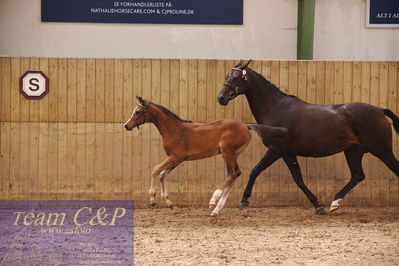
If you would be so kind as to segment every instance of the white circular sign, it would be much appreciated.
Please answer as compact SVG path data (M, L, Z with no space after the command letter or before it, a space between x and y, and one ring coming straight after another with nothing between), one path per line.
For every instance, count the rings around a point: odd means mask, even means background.
M44 97L47 93L48 91L48 79L46 75L42 72L40 71L27 71L20 79L20 91L26 98L31 99L40 99Z

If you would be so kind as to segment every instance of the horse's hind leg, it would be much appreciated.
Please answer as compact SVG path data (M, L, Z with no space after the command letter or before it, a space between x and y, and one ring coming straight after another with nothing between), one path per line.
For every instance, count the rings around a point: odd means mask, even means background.
M395 157L391 150L385 154L381 155L376 155L380 160L384 162L384 163L391 171L395 173L398 178L399 178L399 162Z
M336 211L339 207L339 202L344 198L346 194L354 188L360 182L365 179L365 175L363 171L362 164L362 160L364 153L364 151L357 147L352 146L344 151L347 162L351 172L351 178L349 182L336 194L332 203L329 211Z

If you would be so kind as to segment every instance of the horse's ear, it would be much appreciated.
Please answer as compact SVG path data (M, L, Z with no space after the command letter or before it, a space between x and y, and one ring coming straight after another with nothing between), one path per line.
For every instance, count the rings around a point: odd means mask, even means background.
M145 101L139 96L136 96L137 100L141 103L139 104L144 104Z
M241 60L232 67L236 68L240 68L243 63L243 60Z
M252 60L253 59L249 59L249 61L245 64L240 67L241 71L242 70L246 69Z

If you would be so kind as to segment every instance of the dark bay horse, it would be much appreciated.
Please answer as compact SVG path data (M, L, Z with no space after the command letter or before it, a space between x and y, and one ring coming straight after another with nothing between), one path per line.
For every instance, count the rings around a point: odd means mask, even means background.
M157 128L162 136L163 146L168 157L161 163L154 167L151 176L151 184L149 192L151 205L155 205L155 193L154 179L158 177L161 184L161 196L169 207L173 207L172 203L169 199L164 183L164 180L167 174L184 161L193 160L210 157L221 153L225 162L228 174L228 179L214 192L209 204L210 208L215 208L211 215L215 217L224 206L235 180L241 173L237 162L237 158L242 151L247 147L251 139L250 129L254 130L261 136L264 143L269 143L280 147L280 143L285 143L284 138L288 135L286 129L255 125L247 125L239 120L231 119L224 119L209 123L199 123L183 120L173 113L164 107L137 97L139 104L135 107L131 116L124 125L126 130L131 130L147 122L153 123Z
M344 151L345 157L351 172L351 179L335 196L330 207L330 211L338 209L339 203L349 191L365 178L362 166L362 159L364 154L369 152L378 158L393 172L399 177L399 163L392 152L392 132L390 124L385 115L392 119L395 130L399 133L399 118L390 110L358 102L353 102L345 104L325 105L310 104L301 100L294 96L288 95L279 90L276 86L248 67L249 61L244 65L241 60L231 71L227 76L223 87L216 97L220 104L225 105L239 95L245 94L251 110L258 124L288 128L289 142L285 151L270 147L264 156L251 172L240 206L244 208L248 206L248 202L253 186L258 175L279 158L283 158L299 188L304 192L316 210L317 215L324 213L324 208L319 205L317 197L304 184L297 158L297 156L310 157L324 157Z

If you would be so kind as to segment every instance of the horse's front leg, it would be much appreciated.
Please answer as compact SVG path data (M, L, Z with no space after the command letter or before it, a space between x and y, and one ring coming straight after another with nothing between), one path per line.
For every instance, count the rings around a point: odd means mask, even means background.
M165 198L165 188L163 184L163 180L165 175L166 175L168 169L172 169L178 165L180 161L173 157L169 157L160 164L154 167L154 168L151 175L151 185L149 190L150 202L151 206L155 206L155 194L156 194L155 190L154 179L159 177L161 182L161 194L162 198ZM171 202L169 200L170 205L167 206L171 206ZM163 176L162 178L161 180L161 176Z
M324 208L320 205L319 205L317 197L310 191L304 183L299 165L296 157L294 156L284 156L283 158L291 173L297 186L300 188L307 197L314 207L316 211L315 210L316 214L324 214L325 212Z
M168 207L170 207L172 210L173 208L173 204L169 199L168 195L164 182L166 175L170 173L177 165L176 165L162 171L159 176L161 192L161 198L164 199Z
M157 165L153 170L151 174L151 179L149 193L150 200L150 204L153 208L156 205L155 202L156 189L155 188L154 181L155 177L159 175L160 171L159 170L159 165Z
M259 174L281 157L277 154L270 148L266 153L264 156L258 163L251 172L249 178L247 185L244 191L242 199L240 203L240 208L242 209L246 208L249 204L248 199L251 195L253 187L254 184Z

